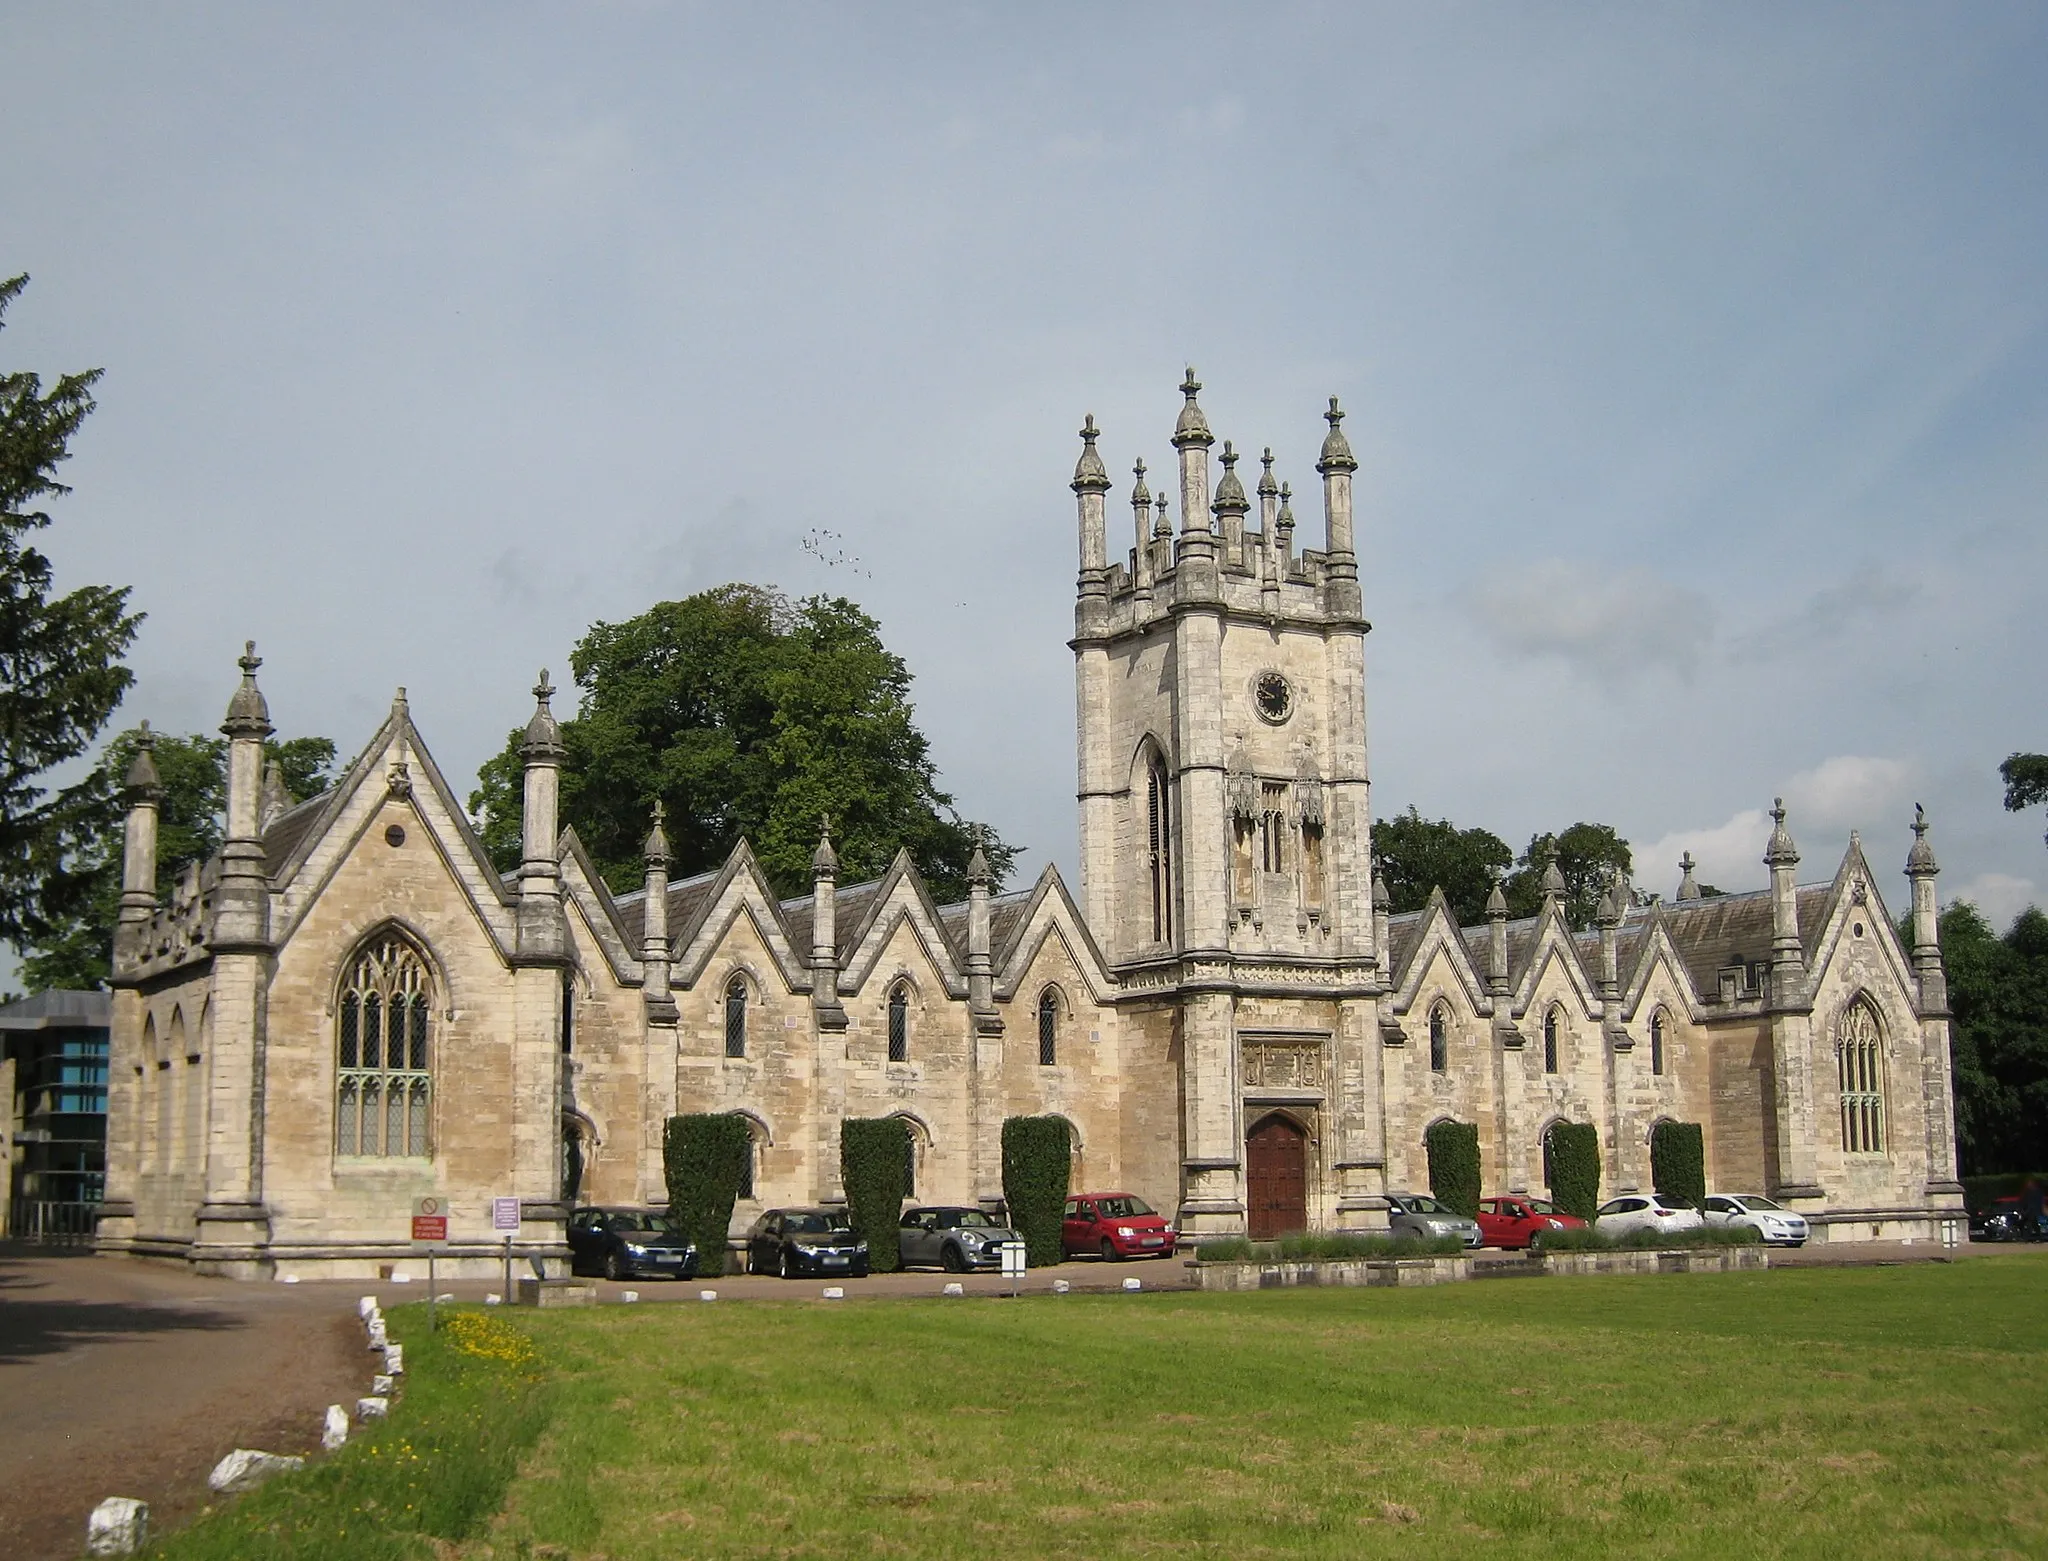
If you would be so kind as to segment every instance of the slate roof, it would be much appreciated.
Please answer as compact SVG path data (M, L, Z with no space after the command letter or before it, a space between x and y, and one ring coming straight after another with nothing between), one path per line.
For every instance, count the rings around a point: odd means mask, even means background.
M333 792L329 790L298 804L278 817L262 835L265 875L274 877L283 867L320 817Z
M669 884L667 898L667 924L671 939L679 937L700 909L719 874L711 871ZM645 891L635 891L616 898L614 903L627 936L629 953L638 957L645 930Z

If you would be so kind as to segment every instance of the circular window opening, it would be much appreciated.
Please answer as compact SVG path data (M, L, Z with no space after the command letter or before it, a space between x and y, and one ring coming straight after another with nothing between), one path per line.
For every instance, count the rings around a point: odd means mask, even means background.
M388 845L395 847L401 846L406 839L405 830L400 826L395 824L388 827L384 833L384 837Z
M1864 935L1864 925L1859 921L1852 924L1853 935L1859 938Z
M1254 687L1256 705L1261 718L1272 724L1279 724L1288 720L1292 710L1291 688L1286 678L1278 672L1267 672L1259 675Z

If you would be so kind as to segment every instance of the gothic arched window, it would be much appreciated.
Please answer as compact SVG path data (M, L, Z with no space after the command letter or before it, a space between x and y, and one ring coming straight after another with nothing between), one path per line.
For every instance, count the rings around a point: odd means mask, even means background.
M1432 1010L1429 1021L1429 1045L1430 1067L1433 1072L1442 1073L1447 1072L1447 1020L1444 1008L1440 1005Z
M1148 856L1152 909L1152 933L1154 941L1170 941L1173 935L1172 914L1170 799L1164 763L1155 757L1148 762L1146 799Z
M725 996L725 1055L729 1058L745 1058L746 1052L748 1009L748 989L744 977L735 974L727 985Z
M890 991L887 1012L888 1034L888 1061L893 1062L907 1062L909 1049L909 999L907 986L900 983Z
M1047 987L1041 995L1038 1006L1038 1046L1040 1067L1051 1067L1057 1064L1059 997L1055 988Z
M1651 1049L1651 1068L1653 1075L1662 1076L1665 1071L1665 1015L1661 1009L1652 1015L1650 1027Z
M1860 999L1851 1003L1838 1022L1836 1041L1842 1124L1842 1146L1845 1152L1874 1154L1883 1152L1885 1102L1883 1045L1877 1019L1869 1004Z
M338 1011L337 1152L349 1156L424 1157L430 1153L428 1138L431 1105L430 978L424 959L409 941L392 932L356 954L343 982Z
M1543 1028L1544 1058L1544 1070L1546 1074L1556 1074L1559 1070L1559 1048L1560 1018L1558 1009L1552 1008L1545 1016Z

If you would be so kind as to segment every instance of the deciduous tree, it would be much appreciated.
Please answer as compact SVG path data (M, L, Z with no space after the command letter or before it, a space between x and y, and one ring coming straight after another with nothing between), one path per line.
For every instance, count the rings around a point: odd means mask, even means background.
M2014 752L1999 768L2006 785L2004 805L2007 810L2017 812L2048 801L2048 755Z
M1387 887L1394 914L1421 909L1433 887L1441 886L1461 926L1481 922L1496 874L1508 868L1514 860L1511 847L1500 837L1482 828L1460 828L1448 820L1427 820L1412 804L1405 812L1375 823L1373 839L1375 866Z

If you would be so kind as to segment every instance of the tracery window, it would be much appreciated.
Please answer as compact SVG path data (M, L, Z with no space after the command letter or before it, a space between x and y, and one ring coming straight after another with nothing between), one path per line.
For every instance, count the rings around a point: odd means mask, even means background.
M890 991L887 1014L888 1036L888 1061L893 1062L906 1062L908 1058L909 1005L907 988L900 983Z
M1057 1040L1059 1009L1058 992L1049 986L1041 995L1038 1007L1038 1030L1039 1066L1050 1067L1057 1065Z
M356 954L343 985L338 1014L337 1152L343 1155L374 1157L426 1157L430 1152L428 1139L432 1083L430 1041L430 978L425 962L410 942L393 932Z
M1171 841L1169 792L1163 764L1155 757L1147 765L1147 798L1148 854L1152 908L1152 936L1155 941L1170 941L1172 936L1171 878L1170 859Z
M1282 874L1288 870L1286 847L1288 828L1286 804L1287 787L1268 783L1262 786L1262 867L1267 874Z
M1447 1072L1447 1021L1444 1009L1440 1005L1432 1010L1429 1021L1429 1045L1430 1067L1433 1072L1442 1073Z
M1842 1120L1842 1148L1849 1153L1882 1153L1884 1145L1884 1062L1881 1033L1874 1013L1866 1001L1851 1002L1838 1023L1836 1044Z
M729 1058L744 1058L746 1054L748 1010L748 988L743 976L734 975L728 984L725 995L725 1055Z
M1543 1029L1544 1053L1544 1070L1546 1074L1556 1074L1559 1070L1559 1043L1560 1021L1558 1009L1553 1008L1546 1014Z
M1665 1016L1661 1009L1652 1015L1650 1027L1651 1051L1651 1068L1653 1075L1661 1076L1665 1071Z

